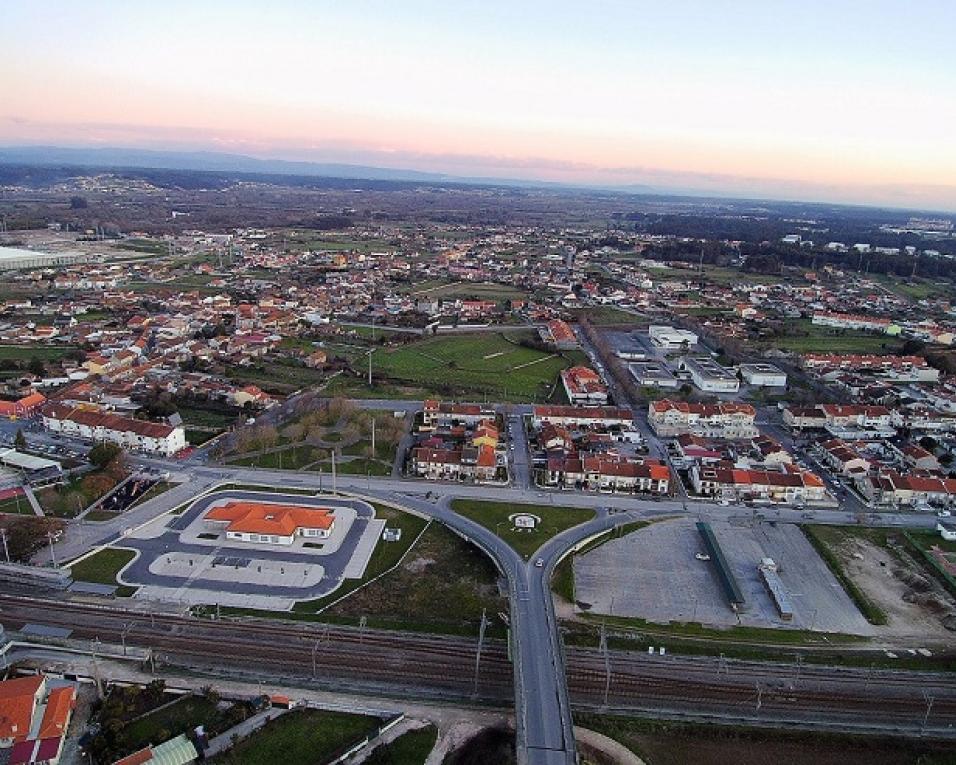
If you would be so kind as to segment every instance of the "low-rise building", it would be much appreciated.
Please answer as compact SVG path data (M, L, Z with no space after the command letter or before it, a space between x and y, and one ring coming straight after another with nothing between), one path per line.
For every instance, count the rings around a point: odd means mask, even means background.
M743 381L749 385L764 387L786 387L787 379L787 375L784 371L773 365L768 363L754 363L750 364L741 364L739 368Z
M40 411L44 428L52 432L93 441L108 441L129 450L171 456L186 447L185 428L181 425L172 425L135 419L105 412L77 407L70 407L59 404L49 404Z
M570 404L593 405L601 405L606 403L608 399L608 389L597 372L589 368L580 366L575 366L561 371L561 380Z
M652 343L657 346L666 349L687 349L698 344L698 336L694 333L690 331L663 325L651 325L648 329L648 335Z
M486 445L449 449L437 449L425 447L415 448L412 453L411 466L413 474L419 477L434 480L461 480L492 481L496 478L498 460L494 449Z
M423 427L429 429L440 427L449 427L455 424L460 424L472 427L477 426L482 420L495 420L495 412L493 408L483 404L473 404L446 402L442 402L432 399L426 399L423 404Z
M826 499L825 483L814 473L789 464L780 465L780 470L755 470L735 468L732 462L706 466L695 465L688 471L695 492L700 495L729 499L755 499L787 503L812 502Z
M689 373L694 384L700 391L715 393L734 393L739 391L740 383L736 375L730 370L725 368L709 357L688 357L681 360L681 367Z
M709 438L750 439L759 434L755 424L756 411L752 405L739 403L700 404L664 399L650 402L648 410L649 424L659 437L673 437L686 433Z
M297 537L325 539L329 537L333 530L335 521L333 511L328 508L323 508L262 502L230 501L206 511L204 522L216 528L224 528L227 540L265 544L292 545Z
M678 380L666 365L657 361L636 361L628 365L628 370L639 385L648 387L674 389L678 387Z

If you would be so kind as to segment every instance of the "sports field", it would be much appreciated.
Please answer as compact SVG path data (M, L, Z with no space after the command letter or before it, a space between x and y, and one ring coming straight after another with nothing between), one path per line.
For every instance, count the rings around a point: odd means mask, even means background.
M481 333L432 337L397 349L376 351L373 361L374 372L386 375L393 380L421 386L447 396L465 396L495 400L544 401L550 396L560 371L571 364L563 357L518 345L520 339L533 337L530 331L502 333Z

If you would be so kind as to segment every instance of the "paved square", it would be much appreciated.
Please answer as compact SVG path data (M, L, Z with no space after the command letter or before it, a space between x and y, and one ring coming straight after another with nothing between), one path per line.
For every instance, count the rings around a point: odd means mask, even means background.
M733 526L725 522L712 523L715 535L747 601L738 615L731 610L719 585L714 562L696 560L695 554L705 549L693 520L681 519L657 522L617 540L612 540L574 560L575 593L577 601L589 604L593 613L642 618L659 623L688 621L723 627L737 625L796 628L867 635L873 631L797 526L790 524ZM779 575L793 603L794 617L789 623L781 619L756 570L762 557L772 557L779 566Z

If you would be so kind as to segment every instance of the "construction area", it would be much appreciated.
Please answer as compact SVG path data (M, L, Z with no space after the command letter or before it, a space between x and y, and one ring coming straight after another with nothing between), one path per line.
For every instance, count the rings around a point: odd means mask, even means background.
M688 518L657 522L574 558L575 599L578 607L591 613L644 619L655 623L694 622L713 627L749 626L754 627L791 628L871 636L873 630L798 526L784 523L732 524L728 522L696 523Z

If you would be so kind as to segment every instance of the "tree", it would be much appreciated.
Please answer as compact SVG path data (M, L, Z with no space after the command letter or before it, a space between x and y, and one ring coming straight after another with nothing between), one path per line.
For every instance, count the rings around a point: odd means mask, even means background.
M72 196L70 199L70 209L75 210L88 208L88 202L84 197L80 196Z
M96 467L102 469L122 453L122 448L115 444L107 442L102 442L95 445L90 451L87 456L89 461Z
M24 434L22 429L18 429L14 441L14 445L16 449L21 451L25 450L27 446L27 442Z
M39 377L43 375L46 370L44 362L39 357L31 357L28 364L27 368L30 373Z

